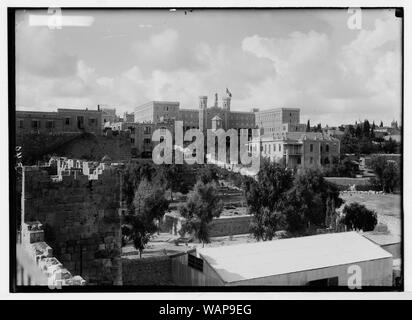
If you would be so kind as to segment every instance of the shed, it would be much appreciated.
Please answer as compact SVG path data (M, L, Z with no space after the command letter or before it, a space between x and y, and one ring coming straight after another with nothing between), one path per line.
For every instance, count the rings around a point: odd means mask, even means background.
M343 232L269 241L217 247L199 248L195 252L177 257L172 262L172 271L175 283L183 285L216 286L260 286L264 285L279 286L304 286L308 285L321 286L348 286L348 279L353 273L351 266L355 265L360 267L362 286L392 286L392 255L377 245L355 232Z

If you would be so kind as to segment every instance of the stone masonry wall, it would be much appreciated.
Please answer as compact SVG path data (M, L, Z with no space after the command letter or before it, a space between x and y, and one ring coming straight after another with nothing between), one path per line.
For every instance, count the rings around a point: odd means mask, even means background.
M67 175L56 178L40 167L23 167L22 212L22 222L39 221L45 226L45 240L53 249L54 255L71 273L79 275L85 279L87 284L110 285L117 285L122 283L121 258L121 240L120 219L118 213L120 199L119 174L115 168L108 168L99 175L97 180L89 180L88 176L72 169Z
M234 235L250 233L250 225L252 220L252 216L248 215L240 216L221 217L217 219L212 220L210 231L210 236L213 237Z
M122 258L123 281L123 285L132 285L136 286L153 285L173 285L172 279L171 258L168 256L156 256L158 257L138 258L131 259L127 258Z

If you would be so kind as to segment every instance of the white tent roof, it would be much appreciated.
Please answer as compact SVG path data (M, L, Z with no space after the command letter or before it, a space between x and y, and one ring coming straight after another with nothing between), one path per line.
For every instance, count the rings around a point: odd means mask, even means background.
M198 253L207 261L225 282L232 282L309 270L386 258L393 256L374 243L355 232L345 232L343 233L334 233L262 242L197 249Z

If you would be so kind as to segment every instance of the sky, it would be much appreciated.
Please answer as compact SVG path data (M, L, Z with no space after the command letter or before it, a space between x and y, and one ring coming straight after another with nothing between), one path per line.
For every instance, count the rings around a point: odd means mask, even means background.
M170 11L166 9L152 10L62 10L63 18L74 16L87 16L90 22L89 26L64 26L60 29L33 25L33 15L48 15L46 10L21 10L16 13L16 109L21 110L54 111L58 108L96 108L98 104L116 108L118 114L134 111L134 107L152 100L180 101L181 108L198 108L198 97L206 94L209 98L209 105L213 105L215 92L222 99L228 87L232 95L231 110L249 111L253 108L296 107L301 108L301 122L334 126L367 119L378 123L382 120L386 124L401 119L402 33L401 19L395 17L393 9L362 9L360 28L349 28L348 19L353 22L353 14L346 9L285 9L261 10L197 9L190 12L182 10Z

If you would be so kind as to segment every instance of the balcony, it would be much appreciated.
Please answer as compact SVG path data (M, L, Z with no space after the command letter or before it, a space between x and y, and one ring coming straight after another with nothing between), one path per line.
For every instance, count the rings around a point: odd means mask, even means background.
M284 155L295 156L302 156L303 154L302 146L285 146L284 149Z

